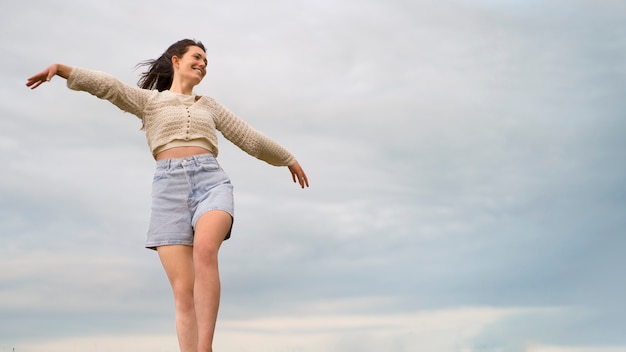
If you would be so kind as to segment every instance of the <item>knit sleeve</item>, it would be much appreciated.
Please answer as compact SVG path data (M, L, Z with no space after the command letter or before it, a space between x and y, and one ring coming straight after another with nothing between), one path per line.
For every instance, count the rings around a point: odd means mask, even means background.
M101 99L107 100L122 110L130 113L143 120L144 107L149 99L156 94L157 91L147 90L125 84L113 76L103 72L74 67L67 81L68 88L78 91L85 91Z
M226 139L230 141L247 153L274 166L290 166L296 162L295 156L279 144L238 117L223 106L213 100L217 111L216 116L216 129L220 131Z

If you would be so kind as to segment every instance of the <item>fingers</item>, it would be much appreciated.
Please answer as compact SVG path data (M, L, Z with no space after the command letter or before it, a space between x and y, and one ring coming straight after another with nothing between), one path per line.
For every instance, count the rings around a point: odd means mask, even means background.
M297 162L290 166L289 165L289 169L292 175L292 179L294 183L299 183L300 187L302 188L309 187L309 184L308 179L306 175L298 163Z
M303 176L298 180L300 180L300 184L301 188L309 187L308 178L303 173Z
M48 73L49 72L45 71L28 78L27 81L26 86L32 88L30 89L34 89L41 85L42 83L50 81L50 78L48 78Z
M296 183L298 179L298 175L293 171L291 169L290 167L290 169L293 182Z
M54 64L43 71L36 74L28 78L27 81L26 86L34 89L38 87L45 82L49 82L53 78L56 73L56 69Z
M298 178L299 183L301 187L302 188L309 187L308 180L307 176L306 175L302 169L300 169L300 171L297 176Z

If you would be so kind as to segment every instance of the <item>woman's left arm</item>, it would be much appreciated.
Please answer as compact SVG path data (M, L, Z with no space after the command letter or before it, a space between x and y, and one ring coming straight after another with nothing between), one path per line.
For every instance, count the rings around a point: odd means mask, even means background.
M208 100L216 112L215 126L224 136L227 139L249 154L274 166L288 166L293 181L300 184L301 188L309 187L308 179L305 173L293 154L276 142L264 134L258 131L246 122L241 119L210 97Z

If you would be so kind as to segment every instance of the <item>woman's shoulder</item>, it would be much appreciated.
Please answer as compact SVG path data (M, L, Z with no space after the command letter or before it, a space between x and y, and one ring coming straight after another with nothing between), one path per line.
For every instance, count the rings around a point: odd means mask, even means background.
M206 95L197 95L198 97L198 101L202 101L203 100L210 103L217 103L217 102L212 96Z
M207 95L197 95L198 97L197 102L200 105L204 106L211 109L218 109L222 108L222 106L216 99L211 96Z

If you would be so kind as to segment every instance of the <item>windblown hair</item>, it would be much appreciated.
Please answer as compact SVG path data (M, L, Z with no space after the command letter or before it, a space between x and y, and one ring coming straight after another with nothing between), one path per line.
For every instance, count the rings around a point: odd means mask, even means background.
M156 89L160 91L168 90L171 86L174 72L172 62L172 57L175 56L181 58L188 50L190 46L196 46L206 51L204 45L199 41L188 39L183 39L171 45L158 59L152 60L147 60L140 63L135 67L148 67L147 71L142 73L138 82L138 86L144 89Z

